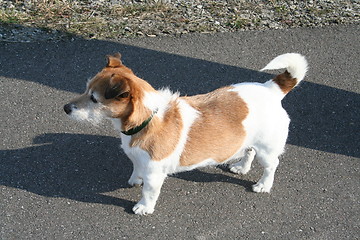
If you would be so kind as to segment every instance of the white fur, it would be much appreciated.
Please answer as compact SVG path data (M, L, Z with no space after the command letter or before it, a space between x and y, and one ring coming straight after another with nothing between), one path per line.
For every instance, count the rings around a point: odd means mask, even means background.
M273 184L274 176L278 163L278 156L283 153L288 133L288 128L290 120L286 112L281 106L281 102L277 95L272 88L266 87L266 84L259 85L259 84L244 83L240 84L234 85L235 88L231 90L237 92L241 98L245 101L249 109L249 113L247 117L243 122L244 127L247 134L244 144L244 146L252 148L256 154L256 157L260 163L264 168L263 176L253 188L254 192L269 192ZM247 154L239 164L243 169L237 171L246 173L250 168L254 153L253 152L249 155Z
M307 61L306 61L305 57L297 53L287 53L279 56L275 58L262 69L259 71L270 70L286 68L293 78L297 78L298 82L298 83L303 80L307 71L308 67Z
M236 163L232 164L231 164L229 168L231 172L239 174L247 174L251 168L252 161L254 160L256 153L254 149L252 148L248 148L245 153L246 153L242 159L242 160Z
M95 125L97 125L101 122L103 118L102 109L101 107L92 106L90 106L94 104L90 103L85 107L81 108L73 108L72 110L72 114L69 116L75 120L79 121L83 121L85 120Z
M156 92L146 92L145 94L144 101L144 105L153 112L157 110L157 115L161 120L163 117L165 112L168 110L169 104L171 101L175 101L179 96L179 93L172 93L168 88L164 88L164 89L159 90Z

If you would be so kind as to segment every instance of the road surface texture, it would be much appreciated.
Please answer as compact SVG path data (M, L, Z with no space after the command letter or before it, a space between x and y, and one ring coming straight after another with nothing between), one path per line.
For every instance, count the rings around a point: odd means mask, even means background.
M360 25L340 25L335 27L240 32L209 35L195 34L177 38L150 38L126 39L116 42L79 39L67 42L0 43L1 142L0 147L0 239L236 239L360 239L360 233L360 133L360 85L359 81ZM288 142L276 175L273 189L270 194L258 194L251 192L251 186L261 177L262 169L256 162L248 174L243 176L230 173L225 166L201 169L170 176L165 182L154 215L138 216L131 212L132 207L140 198L141 188L128 188L127 182L132 170L131 163L119 148L120 141L108 121L98 127L69 120L63 110L63 105L83 91L87 80L105 65L104 55L121 51L124 63L157 88L168 86L184 95L204 93L225 85L247 81L265 82L278 72L262 73L258 71L277 55L288 52L300 52L308 58L310 68L304 82L282 101L292 120Z

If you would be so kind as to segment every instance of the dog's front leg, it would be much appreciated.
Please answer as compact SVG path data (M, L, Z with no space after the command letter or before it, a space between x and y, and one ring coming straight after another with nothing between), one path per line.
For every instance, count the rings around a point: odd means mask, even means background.
M164 181L166 177L166 174L162 173L148 173L144 175L143 181L142 198L133 208L134 213L136 214L143 215L150 214L154 212L155 205L160 193L161 188Z

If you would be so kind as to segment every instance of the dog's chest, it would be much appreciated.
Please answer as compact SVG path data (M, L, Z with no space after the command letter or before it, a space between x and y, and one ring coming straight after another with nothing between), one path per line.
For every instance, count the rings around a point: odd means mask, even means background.
M127 136L123 134L120 134L121 139L121 147L125 153L133 162L138 161L142 159L150 160L150 157L148 153L142 149L138 147L131 147L130 144L131 140L131 136ZM114 127L119 133L121 132L121 123L119 119L111 119Z
M150 161L151 157L150 157L149 153L137 146L133 147L130 146L131 138L131 137L121 134L121 142L122 140L121 147L125 153L134 163L137 162L141 161L146 162Z

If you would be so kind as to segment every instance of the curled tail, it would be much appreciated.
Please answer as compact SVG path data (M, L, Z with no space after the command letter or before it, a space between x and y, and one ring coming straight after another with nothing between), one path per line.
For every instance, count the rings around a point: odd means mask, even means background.
M261 71L267 70L280 69L284 68L287 70L283 73L278 75L273 79L265 83L266 86L272 89L276 88L281 90L283 96L284 96L303 80L307 71L308 67L307 61L306 61L305 57L297 53L287 53L282 55L278 56L268 63Z

